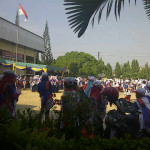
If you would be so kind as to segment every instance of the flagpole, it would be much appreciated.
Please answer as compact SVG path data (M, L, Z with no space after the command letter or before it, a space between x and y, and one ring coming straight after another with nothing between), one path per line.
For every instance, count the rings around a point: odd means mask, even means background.
M18 18L18 23L16 24L17 28L17 32L16 41L16 61L15 62L19 61L18 60L17 56L18 54L18 45L19 33L19 15ZM15 74L16 72L16 67L15 69Z
M19 32L19 26L17 26L17 32L16 45L16 63L17 61L17 56L18 48L18 44Z
M16 44L16 61L14 62L17 62L17 58L18 48L18 41L19 31L19 27L17 25L17 31ZM16 74L16 70L15 68L15 72Z
M18 19L18 20L16 20L17 33L16 42L16 61L15 62L19 61L18 60L17 56L18 54L18 45L19 35L19 16L23 14L24 16L25 14L25 20L29 19L28 18L28 17L25 11L21 5L19 3L19 8L17 16L18 18L15 19ZM15 72L16 74L16 70L15 68Z

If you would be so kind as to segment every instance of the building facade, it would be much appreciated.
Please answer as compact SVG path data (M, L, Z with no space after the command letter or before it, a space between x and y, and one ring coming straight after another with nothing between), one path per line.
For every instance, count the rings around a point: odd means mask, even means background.
M12 23L0 17L0 58L2 59L11 60L15 62L36 63L35 62L37 54L37 53L41 53L44 52L44 41L42 37L25 29L21 27L19 27ZM23 74L21 75L28 74L33 74L33 72L28 70L24 70L24 71L15 69L17 70L14 71L18 74ZM7 69L11 69L12 68L7 68L1 65L0 66L0 73L1 75L3 71Z

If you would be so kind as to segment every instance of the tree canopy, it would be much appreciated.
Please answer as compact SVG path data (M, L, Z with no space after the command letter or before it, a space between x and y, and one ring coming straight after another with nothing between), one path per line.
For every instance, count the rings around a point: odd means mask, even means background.
M44 43L44 47L45 51L42 55L41 57L42 59L43 64L49 65L53 62L53 58L51 50L50 39L49 34L48 21L46 21L45 29L43 35Z
M68 52L64 55L66 56L59 56L55 62L55 64L56 66L69 68L74 75L78 75L87 76L92 75L96 76L100 73L103 73L104 71L105 66L103 61L101 58L99 61L95 59L96 58L91 55L87 53L82 52L72 51L73 52Z
M112 68L110 64L108 63L107 63L105 71L107 77L110 78L112 77Z
M139 69L140 69L138 60L134 60L136 59L132 60L131 66L132 72L132 76L133 78L137 78L138 77Z
M64 68L69 69L73 76L95 76L99 78L105 77L110 78L114 78L112 77L119 78L124 78L124 79L128 78L137 79L137 78L150 79L150 68L148 67L148 63L146 63L144 67L138 67L140 66L138 60L134 59L132 60L131 65L129 61L126 62L121 66L119 62L117 62L113 70L111 65L112 64L108 63L105 65L104 61L102 59L98 60L93 56L87 53L82 52L72 51L73 52L68 52L63 56L59 56L52 65ZM114 77L113 75L114 73Z
M121 64L120 66L119 62L117 62L115 67L115 71L113 72L115 72L115 76L116 78L120 78L121 76Z

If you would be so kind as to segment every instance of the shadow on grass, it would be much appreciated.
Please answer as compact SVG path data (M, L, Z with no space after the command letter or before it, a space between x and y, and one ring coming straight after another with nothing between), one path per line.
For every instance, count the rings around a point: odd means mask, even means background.
M19 108L20 113L23 113L23 111L29 108L37 113L41 112L40 111L40 107L39 110L35 110L33 109L38 106L33 105L27 105L17 104L17 111ZM56 110L56 106L54 106L50 111L49 116L50 118L57 119L58 117L58 113L55 112L60 112Z
M63 93L64 91L65 90L60 90L55 93Z
M29 105L17 104L17 107L16 107L18 111L18 108L21 113L25 110L29 108L32 110L36 111L37 112L41 111L40 110L40 107L39 110L34 110L34 108L38 107L34 105Z

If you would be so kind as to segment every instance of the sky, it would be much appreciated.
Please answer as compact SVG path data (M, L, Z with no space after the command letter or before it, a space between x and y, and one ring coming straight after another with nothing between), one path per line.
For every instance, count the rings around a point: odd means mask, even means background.
M121 16L119 20L116 21L113 9L108 19L106 19L106 11L104 11L100 24L97 23L97 17L96 15L94 27L89 23L88 27L83 36L79 38L77 36L70 27L68 22L64 4L64 0L1 0L0 5L0 17L4 18L9 21L15 23L16 13L20 3L25 10L28 16L28 21L24 22L25 17L20 15L20 26L38 35L42 36L45 28L46 20L48 21L51 48L54 59L56 59L60 56L64 56L66 52L76 51L88 53L98 59L98 51L100 54L100 58L106 63L104 64L110 63L114 69L114 67L117 61L122 65L129 60L130 62L134 59L138 60L141 67L148 63L150 67L150 22L148 18L145 13L144 7L142 3L142 0L138 0L136 6L133 0L130 4L126 2L124 7L121 12Z

